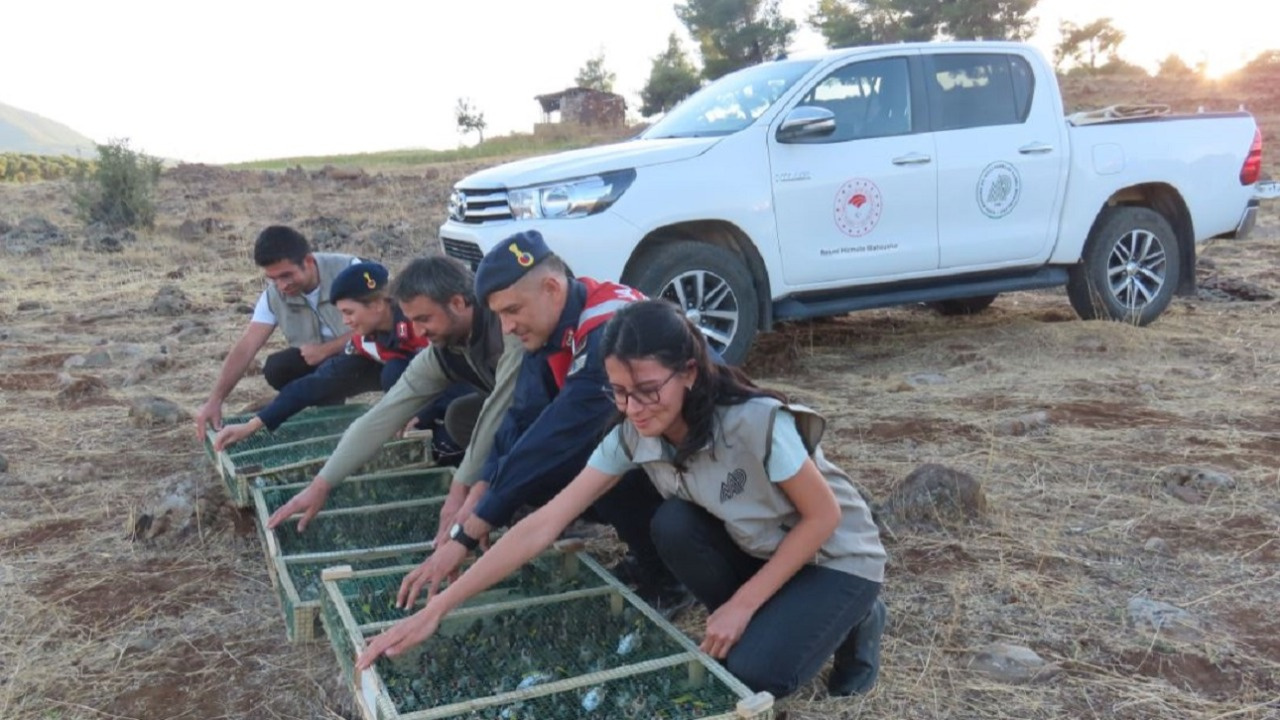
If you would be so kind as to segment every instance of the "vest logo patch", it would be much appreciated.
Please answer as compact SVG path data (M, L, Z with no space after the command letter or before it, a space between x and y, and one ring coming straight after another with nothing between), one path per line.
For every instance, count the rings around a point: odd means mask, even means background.
M743 469L739 468L728 473L726 480L722 483L720 491L720 502L723 503L742 493L745 487L747 479L747 474Z

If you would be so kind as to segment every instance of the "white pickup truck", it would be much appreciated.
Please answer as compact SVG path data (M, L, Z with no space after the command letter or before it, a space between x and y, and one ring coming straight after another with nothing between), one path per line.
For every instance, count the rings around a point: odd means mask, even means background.
M1194 292L1197 244L1211 237L1246 237L1255 222L1262 139L1253 117L1244 112L1173 115L1139 111L1083 114L1066 118L1054 73L1036 49L1021 43L961 42L873 46L775 60L738 71L706 86L630 141L512 162L473 174L457 183L440 236L445 252L472 263L513 232L536 227L577 274L621 281L680 304L729 361L741 361L756 334L777 322L922 301L945 313L978 312L1002 292L1064 285L1078 315L1147 324L1163 313L1174 294Z

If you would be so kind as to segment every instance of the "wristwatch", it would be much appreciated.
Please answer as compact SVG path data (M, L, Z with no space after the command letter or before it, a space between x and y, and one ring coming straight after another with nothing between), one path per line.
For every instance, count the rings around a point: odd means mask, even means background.
M473 551L477 549L479 545L479 540L466 534L461 523L455 523L451 528L449 532L450 539L458 542L469 551Z

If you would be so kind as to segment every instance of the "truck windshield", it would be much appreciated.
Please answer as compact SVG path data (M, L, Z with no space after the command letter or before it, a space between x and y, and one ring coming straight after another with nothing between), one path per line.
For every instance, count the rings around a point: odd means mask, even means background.
M784 61L764 63L729 74L703 88L680 103L640 137L647 139L730 135L749 126L782 96L793 84L817 63L813 60Z

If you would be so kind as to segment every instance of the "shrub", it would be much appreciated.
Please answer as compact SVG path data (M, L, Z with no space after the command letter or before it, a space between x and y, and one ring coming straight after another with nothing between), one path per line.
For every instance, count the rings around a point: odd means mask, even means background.
M82 175L76 185L75 201L86 223L102 223L113 228L149 228L154 225L155 215L154 191L160 175L162 165L161 160L130 149L126 139L116 139L98 147L98 161L92 172Z

